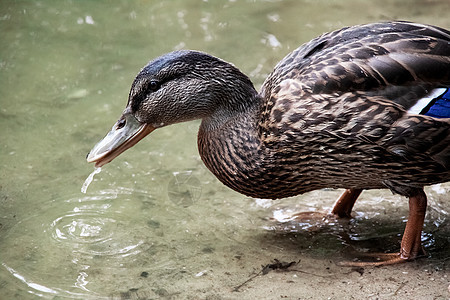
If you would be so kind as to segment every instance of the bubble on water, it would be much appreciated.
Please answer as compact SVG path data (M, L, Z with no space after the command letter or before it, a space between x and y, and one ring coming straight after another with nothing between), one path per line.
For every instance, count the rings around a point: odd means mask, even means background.
M192 173L192 171L185 171L183 172L174 172L172 178L168 184L168 195L170 200L174 203L181 206L186 207L191 205L200 198L202 191L201 182Z

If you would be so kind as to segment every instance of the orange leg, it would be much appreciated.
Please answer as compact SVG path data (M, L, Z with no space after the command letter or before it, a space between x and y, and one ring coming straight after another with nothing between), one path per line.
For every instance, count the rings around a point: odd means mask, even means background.
M335 204L332 211L332 214L336 215L341 218L350 218L352 209L355 202L363 190L359 189L348 189L344 191L344 192L338 199Z
M302 212L294 214L293 216L297 221L302 222L309 222L313 221L316 222L319 220L323 221L330 217L334 219L337 217L342 218L351 218L351 212L354 204L358 197L361 193L363 189L346 189L343 194L339 197L334 206L331 214L325 214L318 212Z
M408 260L413 259L425 253L421 245L421 235L423 227L427 204L427 199L426 195L422 189L416 196L410 197L409 202L409 215L407 223L402 240L401 245L400 255L401 259Z
M421 235L423 227L427 204L427 198L423 190L420 190L416 195L409 198L409 216L403 236L401 244L401 248L399 253L384 253L372 254L366 255L377 259L377 262L344 262L340 265L351 266L376 266L394 264L412 260L420 256L425 254L421 244Z

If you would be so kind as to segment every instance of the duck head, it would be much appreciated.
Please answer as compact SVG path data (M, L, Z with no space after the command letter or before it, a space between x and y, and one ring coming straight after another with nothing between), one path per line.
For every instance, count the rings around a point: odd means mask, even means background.
M256 93L250 80L236 68L230 64L217 58L201 52L184 50L168 53L148 63L139 73L132 84L128 99L128 103L120 118L114 125L111 130L101 141L97 143L87 156L87 161L95 163L95 167L100 167L110 162L116 157L134 145L155 129L172 124L197 119L203 119L202 125L213 127L225 120L230 112L241 105L237 102L245 102L249 97L247 90L252 94Z

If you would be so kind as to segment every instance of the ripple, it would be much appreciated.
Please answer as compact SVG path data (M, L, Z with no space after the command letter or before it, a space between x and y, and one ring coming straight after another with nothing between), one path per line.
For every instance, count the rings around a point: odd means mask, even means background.
M18 222L3 236L0 248L2 267L19 282L26 285L27 293L45 297L59 296L72 298L101 299L101 295L97 294L95 290L102 290L100 282L104 280L97 268L114 269L121 269L133 264L140 259L140 254L158 245L157 236L152 237L152 233L146 225L148 221L142 214L136 214L136 210L141 212L143 203L152 201L151 196L143 191L119 188L114 190L106 190L80 197L76 196L65 200L54 199L45 203L31 216ZM0 281L11 282L12 278L0 278ZM95 267L97 271L91 271Z
M126 212L126 207L111 200L117 200L120 195L129 195L135 192L124 188L119 190L106 190L97 195L83 197L70 199L66 201L69 205L72 204L72 209L59 216L51 222L48 228L52 238L57 242L73 248L73 252L91 257L97 256L115 256L124 257L132 255L137 255L145 249L143 240L137 239L132 235L127 232L127 228L132 228L131 224L132 216Z
M94 213L90 214L80 212L78 213L69 214L58 218L51 223L52 233L52 237L56 240L61 242L70 241L74 243L95 243L102 242L111 238L113 232L104 232L104 228L110 223L115 223L116 221L112 218L106 218Z

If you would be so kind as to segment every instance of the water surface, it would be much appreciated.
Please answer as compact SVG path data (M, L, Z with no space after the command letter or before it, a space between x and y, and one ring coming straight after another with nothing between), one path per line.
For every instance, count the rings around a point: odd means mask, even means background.
M325 190L275 202L247 198L221 185L200 162L196 147L197 121L173 126L159 130L108 165L95 177L86 194L80 193L81 186L94 167L85 162L85 155L113 124L125 106L130 84L138 71L149 60L166 52L178 49L195 49L208 52L233 63L252 78L257 88L280 59L299 45L324 32L348 25L395 19L413 20L450 28L448 1L307 1L1 1L0 6L0 104L1 146L0 159L0 294L2 299L64 298L97 299L203 298L208 299L262 298L270 295L296 298L311 295L323 298L353 295L369 297L384 296L406 291L419 295L448 298L449 225L448 220L450 184L428 188L430 206L423 237L430 258L399 267L375 269L363 276L333 264L349 250L396 251L407 215L407 200L384 191L366 191L355 207L355 219L349 222L323 224L312 220L302 222L288 221L290 214L300 211L327 211L341 191ZM233 290L275 258L290 261L301 261L301 269L308 273L273 273L258 277L238 290Z

